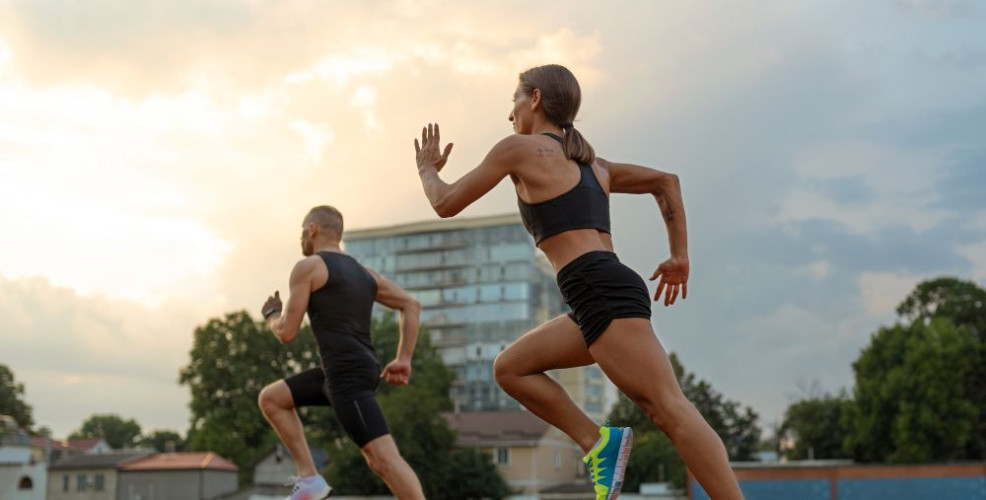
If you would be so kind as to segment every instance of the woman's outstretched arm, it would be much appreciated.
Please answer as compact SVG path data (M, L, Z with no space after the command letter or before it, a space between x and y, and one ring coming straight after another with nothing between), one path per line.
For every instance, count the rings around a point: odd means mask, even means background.
M442 151L439 146L439 125L430 124L422 130L421 143L414 141L418 171L425 194L437 214L444 218L454 216L495 187L506 176L511 174L519 157L519 139L515 136L509 136L495 145L479 165L454 183L447 183L439 177L439 173L446 164L452 148L451 142Z

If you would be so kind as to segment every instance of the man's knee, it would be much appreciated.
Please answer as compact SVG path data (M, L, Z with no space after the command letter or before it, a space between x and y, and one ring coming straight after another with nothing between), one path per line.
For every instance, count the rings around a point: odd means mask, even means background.
M365 458L369 467L378 475L382 477L387 477L394 468L396 463L401 459L399 452L395 449L393 450L367 446L364 452Z
M277 382L265 386L260 392L258 399L258 405L264 414L280 409L283 409L291 406L290 401L285 401L284 393L287 387L280 387L281 382Z

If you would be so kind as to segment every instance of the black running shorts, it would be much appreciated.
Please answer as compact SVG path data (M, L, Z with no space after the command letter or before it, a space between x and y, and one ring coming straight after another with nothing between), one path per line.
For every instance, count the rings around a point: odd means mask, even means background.
M594 251L583 254L564 266L557 274L557 282L565 301L573 311L569 315L579 326L587 347L591 345L608 327L614 319L627 318L651 318L650 298L647 287L641 277L631 269L620 262L614 253L605 251Z

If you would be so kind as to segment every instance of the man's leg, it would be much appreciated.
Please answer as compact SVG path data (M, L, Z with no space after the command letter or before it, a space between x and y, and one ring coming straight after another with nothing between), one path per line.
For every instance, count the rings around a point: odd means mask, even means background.
M287 499L292 500L321 500L329 495L332 490L315 468L310 450L305 439L304 430L296 411L296 407L309 406L325 406L330 404L322 390L325 383L324 373L321 368L313 368L283 380L270 384L262 390L259 399L259 404L265 416L288 449L295 461L298 474L292 494Z
M297 414L290 390L284 380L280 380L265 387L261 392L259 398L259 405L264 415L279 437L288 449L295 461L299 477L309 477L317 474L310 450L307 444L302 424Z
M387 434L374 439L362 447L362 452L369 466L388 486L398 500L425 500L421 484L415 473L400 454L396 444L391 435Z
M333 407L337 417L349 436L361 450L370 468L385 482L398 500L424 500L422 485L414 472L400 454L381 410L372 391L368 390L357 396L332 396Z

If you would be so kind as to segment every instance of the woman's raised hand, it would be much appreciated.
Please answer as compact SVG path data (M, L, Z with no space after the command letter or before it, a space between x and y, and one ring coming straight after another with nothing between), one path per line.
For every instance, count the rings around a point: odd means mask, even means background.
M421 144L416 138L414 142L416 153L416 159L418 168L429 166L434 167L438 172L442 169L446 163L454 144L450 143L444 147L444 151L440 152L440 143L439 125L429 123L427 127L423 127L422 131Z

